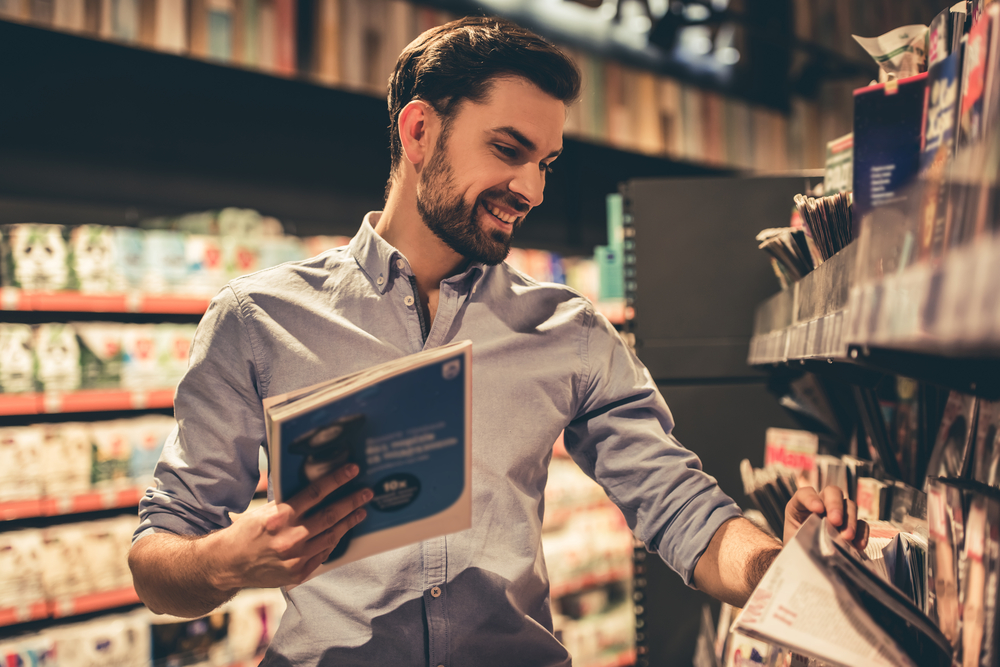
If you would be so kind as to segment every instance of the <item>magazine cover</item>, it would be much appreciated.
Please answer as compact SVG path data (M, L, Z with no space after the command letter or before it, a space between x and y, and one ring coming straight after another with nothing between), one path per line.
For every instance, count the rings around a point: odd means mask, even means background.
M471 342L463 341L412 355L327 383L265 400L270 457L270 478L275 500L280 502L293 496L321 476L352 461L360 467L359 475L329 496L320 508L362 488L370 488L375 495L366 507L368 517L348 533L328 559L313 575L381 552L471 527Z
M984 484L996 487L1000 486L1000 438L998 438L998 429L1000 429L1000 401L990 401L980 400L980 415L977 421L977 432L975 450L974 479Z

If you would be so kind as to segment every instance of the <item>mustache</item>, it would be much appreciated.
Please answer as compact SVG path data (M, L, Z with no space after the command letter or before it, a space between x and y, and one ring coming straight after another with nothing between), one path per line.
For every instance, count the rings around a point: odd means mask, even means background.
M530 210L530 206L508 192L503 190L488 190L481 195L480 199L488 199L513 209L521 214L525 214Z

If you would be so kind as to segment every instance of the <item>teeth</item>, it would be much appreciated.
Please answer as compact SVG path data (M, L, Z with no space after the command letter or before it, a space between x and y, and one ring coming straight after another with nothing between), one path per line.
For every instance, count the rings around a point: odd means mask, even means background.
M489 205L488 209L493 215L505 222L509 223L513 223L517 218L517 216L508 215L502 212L497 208Z

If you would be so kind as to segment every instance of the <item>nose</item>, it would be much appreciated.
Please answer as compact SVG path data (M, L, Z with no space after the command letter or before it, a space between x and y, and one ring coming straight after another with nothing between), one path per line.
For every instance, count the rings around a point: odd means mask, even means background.
M545 170L539 168L537 163L527 162L519 167L515 176L509 184L509 190L516 195L525 203L532 207L542 204L545 181Z

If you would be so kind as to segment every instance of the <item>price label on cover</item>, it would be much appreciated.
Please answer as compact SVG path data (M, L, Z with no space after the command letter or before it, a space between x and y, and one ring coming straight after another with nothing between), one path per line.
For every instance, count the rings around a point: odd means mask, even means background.
M418 478L410 474L404 473L398 473L384 478L374 485L372 490L374 494L373 498L370 502L371 506L383 512L389 512L401 510L411 504L419 494L421 486Z

